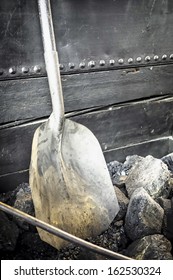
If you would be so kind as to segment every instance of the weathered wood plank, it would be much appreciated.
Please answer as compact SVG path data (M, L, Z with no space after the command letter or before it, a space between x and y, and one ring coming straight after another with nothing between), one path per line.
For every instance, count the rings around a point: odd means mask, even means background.
M172 152L173 150L172 144L173 140L171 137L165 137L161 138L158 138L155 140L148 141L140 143L139 143L129 146L122 147L114 149L107 151L104 152L104 155L107 162L114 161L112 160L117 160L121 162L124 162L125 158L129 155L133 155L138 154L136 155L144 156L151 155L157 158L160 158Z
M4 175L5 176L0 176L0 193L7 192L14 189L20 184L24 182L28 183L29 181L29 174L28 170L23 170L21 171L12 173Z
M97 112L89 113L85 115L81 115L80 117L74 117L73 119L85 125L94 132L94 133L99 140L101 144L103 151L109 150L113 148L116 148L137 143L150 140L158 137L159 136L161 137L171 135L172 133L173 116L172 112L173 104L173 98L168 98L161 100L151 100L140 102L135 102L120 106L114 107L110 110L104 110Z
M122 102L154 96L173 94L173 65L166 65L168 66L147 67L136 69L117 70L69 75L62 76L62 81L64 93L65 110L67 112L89 108L93 108L97 106L105 106ZM43 77L42 78L2 81L0 84L0 124L21 120L36 119L44 117L49 115L51 111L51 105L49 92L47 78Z
M91 130L96 136L99 141L104 152L121 147L142 142L147 141L161 137L172 135L173 113L172 115L173 101L173 97L161 100L153 100L134 103L112 108L112 110L104 110L73 117L72 119L83 124ZM28 169L30 158L32 138L35 130L41 123L29 123L31 124L0 130L0 175L15 172L22 170Z
M157 158L160 158L165 155L169 153L173 152L173 140L169 137L163 137L165 138L160 138L158 139L135 144L135 145L123 147L116 149L114 149L104 152L104 155L107 162L109 162L113 160L117 160L123 163L126 157L127 156L136 154L142 156L146 156L150 154L151 155ZM21 171L0 176L0 193L6 192L14 189L15 187L24 182L29 182L29 171L27 170L23 170Z
M14 127L9 129L5 129L0 131L0 140L1 138L0 145L0 175L11 173L22 170L27 169L28 169L29 164L30 160L31 148L32 140L34 132L38 125L35 124L33 125Z

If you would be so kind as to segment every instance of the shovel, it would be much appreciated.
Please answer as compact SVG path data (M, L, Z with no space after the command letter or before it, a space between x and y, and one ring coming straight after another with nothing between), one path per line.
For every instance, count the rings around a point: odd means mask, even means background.
M41 220L78 237L83 238L92 237L101 233L107 229L119 210L118 202L115 193L101 148L97 140L91 131L84 126L64 117L64 107L58 57L56 49L50 4L49 0L38 0L38 4L42 35L45 61L52 103L52 113L47 121L36 130L33 140L30 168L30 183L35 211L36 217ZM67 245L66 241L43 230L38 227L38 232L42 240L59 249Z

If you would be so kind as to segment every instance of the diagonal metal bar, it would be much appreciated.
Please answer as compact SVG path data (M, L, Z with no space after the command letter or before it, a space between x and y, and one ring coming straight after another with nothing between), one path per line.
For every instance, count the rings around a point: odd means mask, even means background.
M65 240L76 244L81 247L83 247L101 255L108 257L112 259L123 260L132 260L132 259L128 257L123 255L104 248L91 243L75 236L55 227L44 222L36 218L21 211L2 202L0 202L0 210L1 210L9 214L19 217L23 219L30 224L34 226L39 227L44 230L59 237L64 239Z

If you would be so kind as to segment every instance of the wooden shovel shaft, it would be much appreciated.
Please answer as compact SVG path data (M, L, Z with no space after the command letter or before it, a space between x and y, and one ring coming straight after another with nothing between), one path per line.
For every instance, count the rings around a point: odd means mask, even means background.
M60 73L59 64L58 54L56 50L56 45L54 31L53 26L51 9L49 0L38 0L39 15L40 19L42 38L44 50L44 54L47 73L50 91L51 97L52 102L53 114L56 120L55 124L57 125L56 129L61 130L62 122L63 117L64 119L64 106L62 89Z
M66 240L67 241L77 244L77 245L88 249L96 253L100 254L104 256L112 259L125 260L131 260L131 258L122 255L99 246L93 244L75 236L55 227L48 224L36 218L10 206L2 202L0 202L0 209L5 212L21 218L25 220L27 222L32 225L40 228L48 232Z

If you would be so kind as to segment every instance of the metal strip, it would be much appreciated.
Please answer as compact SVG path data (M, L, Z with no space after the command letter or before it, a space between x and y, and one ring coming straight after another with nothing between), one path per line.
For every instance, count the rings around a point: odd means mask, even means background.
M21 218L23 219L30 224L34 226L39 227L46 231L59 237L64 239L65 240L73 243L90 250L94 252L110 258L112 259L125 260L132 260L132 259L123 255L109 250L91 243L84 240L75 236L55 227L48 224L36 218L10 206L2 202L0 202L0 209L5 212Z
M165 65L172 64L173 62L173 54L166 54L166 53L160 56L156 55L145 55L147 56L140 55L135 57L123 58L116 58L100 59L99 61L95 60L87 60L85 59L77 64L70 62L66 64L60 63L60 70L61 74L72 74L86 72L92 72L101 71L114 70L138 67ZM0 80L13 79L25 78L34 77L46 76L46 69L44 64L40 65L34 65L30 67L24 64L21 66L12 66L8 69L4 69L0 67Z

